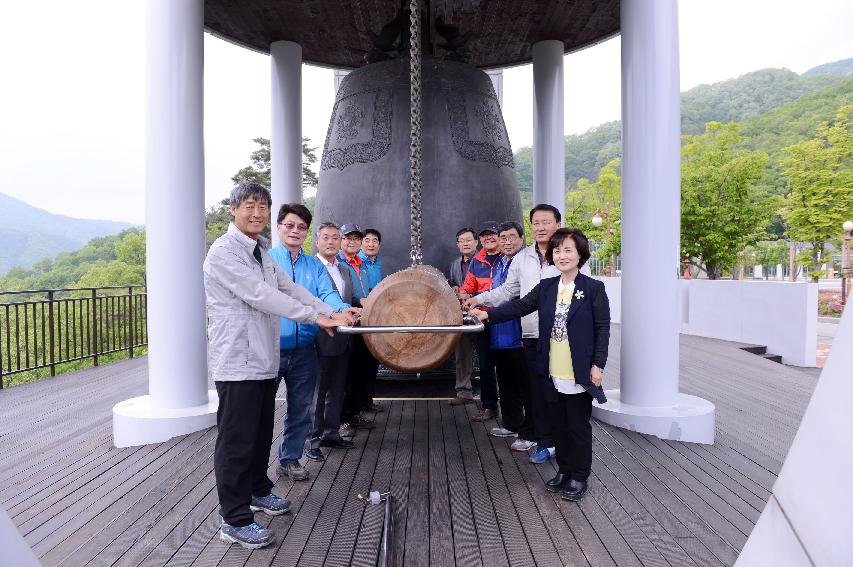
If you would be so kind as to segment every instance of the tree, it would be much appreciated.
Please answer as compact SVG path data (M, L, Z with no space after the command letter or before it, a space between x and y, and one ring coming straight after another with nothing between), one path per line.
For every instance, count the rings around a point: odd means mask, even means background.
M568 227L579 228L594 242L603 244L596 252L597 257L608 259L621 252L621 192L620 159L613 159L600 169L597 182L592 183L586 178L581 178L577 184L577 189L568 192L566 198L566 216L564 225ZM600 212L604 218L601 227L595 227L592 223L592 219L596 212Z
M788 234L792 240L811 243L811 252L800 259L812 269L812 278L816 283L820 275L819 266L824 262L827 243L835 241L840 237L842 223L853 218L853 124L850 120L853 109L853 105L847 105L840 108L833 124L824 123L819 126L813 139L789 146L784 150L789 156L781 162L791 190L782 215L788 226Z
M252 165L242 168L231 178L235 185L242 182L257 182L268 188L272 185L270 176L271 164L270 140L260 137L252 140L261 147L250 154ZM303 190L310 188L316 188L318 180L317 174L310 168L318 161L315 152L318 148L309 146L310 140L306 137L302 137L302 182Z
M78 287L102 287L120 285L138 285L145 284L145 265L132 265L119 260L115 260L108 262L103 260L99 260L83 275L77 284Z
M737 262L738 253L761 238L772 213L772 201L758 196L751 189L752 184L761 178L768 161L768 154L737 148L743 139L739 134L740 126L733 122L724 125L718 122L708 122L705 134L683 137L681 178L681 241L682 257L693 258L692 262L705 271L710 279L719 279L724 269L731 269Z

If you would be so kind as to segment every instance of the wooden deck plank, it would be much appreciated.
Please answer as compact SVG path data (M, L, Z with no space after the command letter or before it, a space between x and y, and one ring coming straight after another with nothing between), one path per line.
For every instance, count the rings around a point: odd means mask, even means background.
M406 538L409 512L408 508L409 500L410 483L412 471L412 459L416 402L410 401L402 401L403 406L401 422L390 483L387 489L394 495L394 504L393 508L394 520L394 539L393 543L394 565L405 565Z
M465 406L454 408L453 415L460 445L462 461L465 471L480 551L485 564L497 566L508 566L509 562L498 523L496 512L488 491L488 486L472 434L470 422L471 414L465 410Z
M374 420L374 427L367 431L367 439L346 452L344 461L329 492L326 500L298 560L299 567L321 567L328 564L326 558L333 539L338 537L337 531L345 506L351 501L357 502L356 494L365 492L366 488L354 485L359 471L362 467L362 459L370 460L372 455L378 454L379 442L383 436L386 423L387 411L376 413Z
M152 489L161 479L165 479L171 470L163 466L183 457L186 451L193 451L193 446L204 432L198 432L178 439L171 447L174 451L166 450L158 454L156 449L138 464L142 468L128 470L126 474L113 477L70 507L63 509L30 533L31 537L40 537L38 543L33 547L41 555L47 556L57 545L63 550L72 551L81 545L111 521L118 514ZM71 516L82 521L83 525L76 528L67 521Z
M399 413L392 412L392 403L382 402L385 410L378 420L379 424L370 430L367 439L363 441L365 448L352 484L352 490L354 494L367 494L371 488L374 475L378 468L378 462L385 437L391 435L396 436L396 430L389 431L388 425L390 421L395 420L399 423ZM325 556L325 565L336 566L349 565L356 543L356 539L365 511L364 505L353 498L349 498L345 502L331 541Z
M430 561L431 538L430 527L430 463L429 454L430 450L428 401L414 401L415 415L409 478L405 536L403 543L402 565L428 565Z
M514 507L533 561L538 565L546 566L553 565L559 566L563 564L553 540L554 536L559 540L566 539L567 527L561 522L551 527L553 534L548 529L531 495L531 491L539 491L544 497L545 489L542 485L527 486L511 453L510 444L515 438L499 438L488 434L487 438L491 445L490 449L496 457L496 463L503 477L508 493L508 500ZM535 466L529 463L528 466Z
M653 471L659 480L668 487L706 522L718 534L728 543L736 549L741 549L746 539L742 531L723 514L696 492L695 488L700 488L704 494L708 491L693 479L685 478L676 471L669 470L672 463L657 455L653 455L648 444L643 440L641 435L634 435L628 436L625 432L605 425L601 425L623 445L630 448L636 459L648 469Z
M643 500L654 517L658 519L679 542L694 537L720 562L727 565L732 565L737 555L733 547L722 538L672 491L670 487L661 480L603 428L594 421L594 432L596 440L596 456L604 461L617 475L620 479L631 484L631 492ZM699 564L704 564L706 555L705 550L699 550L691 555ZM682 531L671 518L681 524L686 531ZM658 507L654 500L659 502L663 510Z
M481 423L471 422L470 420L476 413L473 405L467 405L469 421L480 462L503 541L509 563L514 566L534 565L535 563L529 543L522 528L520 519L501 470L488 434L487 428L497 424L493 421ZM550 563L554 557L553 550L549 549L544 559Z
M554 547L563 565L581 566L590 565L590 560L595 565L612 565L612 561L604 548L600 547L599 554L591 553L593 546L602 546L601 541L594 535L587 521L577 522L571 525L567 523L555 501L553 495L544 489L544 484L537 470L539 466L529 462L529 452L509 451L521 478L527 487L532 501L535 505L545 525ZM604 554L609 563L598 562L589 558L592 556ZM582 538L590 545L584 545L588 552L583 551L579 542Z
M447 470L451 528L453 536L453 551L456 566L473 567L483 565L473 513L468 485L462 460L462 455L454 415L457 410L446 404L440 404L442 434L444 442L445 465Z
M68 538L56 546L43 556L43 561L59 563L79 549L91 542L90 551L97 547L107 547L117 539L111 561L98 560L106 564L111 564L127 551L131 543L143 539L151 539L153 528L163 516L174 507L174 497L186 495L210 473L202 466L211 460L199 462L202 456L210 454L217 434L211 429L204 432L189 449L174 457L169 467L161 469L107 508L100 514L116 518L99 531L87 530L79 532L81 537Z
M384 512L384 506L372 505L365 508L362 520L348 564L366 567L374 567L378 557ZM402 426L403 402L394 401L391 405L385 432L380 450L377 466L370 485L369 490L387 491L391 482L391 476L398 444L398 438Z
M454 566L455 562L453 551L453 536L450 518L449 485L447 471L447 465L442 428L441 401L428 401L427 405L428 427L427 435L428 451L428 509L425 513L428 517L429 546L428 551L428 564L435 565Z

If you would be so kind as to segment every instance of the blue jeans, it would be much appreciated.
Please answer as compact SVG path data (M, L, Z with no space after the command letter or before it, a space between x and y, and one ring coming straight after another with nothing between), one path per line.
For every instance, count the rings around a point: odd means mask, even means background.
M313 400L315 393L317 374L317 359L315 345L311 345L301 348L280 351L280 365L278 375L278 380L284 379L286 391L286 408L284 419L283 439L278 452L278 458L282 465L302 458L304 447L312 426Z

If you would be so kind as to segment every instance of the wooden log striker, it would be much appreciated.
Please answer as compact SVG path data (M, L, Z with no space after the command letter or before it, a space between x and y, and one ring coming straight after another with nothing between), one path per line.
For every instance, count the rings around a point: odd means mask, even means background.
M391 325L462 325L463 313L456 297L443 274L433 266L419 265L392 274L381 281L363 302L364 308L361 319L362 326ZM376 359L385 366L401 372L422 372L437 367L453 353L460 337L460 333L442 333L438 334L418 333L392 333L388 334L368 334L363 336L367 346Z

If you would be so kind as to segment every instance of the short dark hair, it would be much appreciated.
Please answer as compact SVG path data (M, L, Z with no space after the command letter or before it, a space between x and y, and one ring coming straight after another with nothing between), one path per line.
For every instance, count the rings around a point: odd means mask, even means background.
M286 203L281 206L278 213L277 224L280 224L288 214L294 214L302 219L310 227L312 220L312 215L309 209L305 206L299 203Z
M316 229L315 236L318 237L320 236L320 231L324 229L332 229L336 230L340 233L340 226L333 222L327 221L317 226Z
M515 221L507 221L500 224L499 227L498 234L499 234L505 231L515 229L519 237L523 238L524 234L524 230L521 224Z
M381 234L377 229L373 228L367 228L364 232L364 236L366 236L370 234L373 234L377 239L380 245L381 243L381 238L382 240Z
M530 210L529 216L530 222L532 222L534 213L538 211L549 211L554 215L556 222L561 222L561 214L559 210L555 207L549 204L543 204L538 204Z
M578 268L583 267L591 255L588 240L581 230L572 228L560 228L553 234L549 240L546 255L546 259L550 264L554 264L553 257L553 250L562 244L566 239L571 238L575 245L580 257Z
M268 189L259 183L251 182L243 182L234 187L230 193L229 202L230 206L239 207L245 199L254 198L258 200L265 200L268 206L271 206L271 195Z
M476 241L477 237L477 236L474 229L470 227L466 227L461 229L456 233L456 240L458 241L459 237L464 234L468 232L470 232Z

